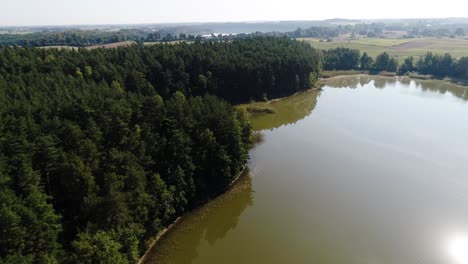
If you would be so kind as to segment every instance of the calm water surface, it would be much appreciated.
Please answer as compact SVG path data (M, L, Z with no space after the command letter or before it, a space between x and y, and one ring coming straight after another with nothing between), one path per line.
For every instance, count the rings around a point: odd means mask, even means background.
M150 254L148 263L306 263L329 264L468 264L468 100L468 89L438 81L417 82L405 79L359 76L348 76L328 80L321 91L309 91L271 104L279 113L252 117L255 128L263 130L265 141L252 150L248 173L227 193L187 216Z

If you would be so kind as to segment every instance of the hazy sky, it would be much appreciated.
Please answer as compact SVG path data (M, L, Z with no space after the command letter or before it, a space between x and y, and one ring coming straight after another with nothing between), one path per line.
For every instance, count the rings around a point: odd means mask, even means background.
M420 18L437 17L468 17L466 0L393 0L389 1L353 0L223 0L0 0L0 25L43 25L66 24L101 24L134 23L189 22L228 21L290 20L318 20L332 18L407 18L416 17Z

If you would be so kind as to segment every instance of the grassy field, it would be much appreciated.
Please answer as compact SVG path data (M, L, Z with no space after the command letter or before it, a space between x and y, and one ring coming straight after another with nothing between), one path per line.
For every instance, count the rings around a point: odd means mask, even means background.
M430 51L436 54L443 54L448 53L457 58L464 56L468 56L468 40L462 39L440 38L428 38L406 39L393 39L367 38L348 40L335 40L331 42L320 42L320 39L307 38L300 39L309 42L313 47L321 49L327 49L339 47L344 47L361 50L361 52L366 52L371 56L375 58L376 56L384 51L397 58L401 61L404 57L412 56L416 58L416 59Z
M7 34L22 35L34 33L31 31L15 31L11 32L6 30L0 30L0 34Z
M136 43L137 42L131 41L123 41L121 42L111 43L107 44L103 44L85 47L85 49L92 50L92 49L105 48L110 48L127 47L132 45ZM44 46L42 47L38 47L40 48L51 49L49 48L64 49L74 49L72 50L78 49L78 47L70 46Z
M144 45L150 45L165 44L165 43L170 44L178 44L183 42L190 43L188 44L193 43L193 41L179 40L175 40L177 41L161 42L144 42Z

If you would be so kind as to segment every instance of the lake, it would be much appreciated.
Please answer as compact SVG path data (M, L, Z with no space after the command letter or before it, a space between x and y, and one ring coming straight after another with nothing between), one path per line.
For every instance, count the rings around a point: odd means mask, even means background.
M264 134L264 141L252 150L248 170L228 192L189 214L150 252L147 263L302 263L337 264L468 264L468 88L439 81L416 81L405 78L391 78L357 75L328 79L320 90L309 91L270 103L277 113L252 116L253 127Z

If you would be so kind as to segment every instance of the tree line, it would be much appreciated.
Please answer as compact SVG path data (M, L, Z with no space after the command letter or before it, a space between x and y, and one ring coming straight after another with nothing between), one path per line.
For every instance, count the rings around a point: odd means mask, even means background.
M429 52L422 56L417 61L412 57L405 58L403 62L399 65L397 59L384 52L378 55L375 60L365 52L361 55L359 50L340 47L323 51L323 70L365 70L373 72L379 72L383 71L396 72L401 75L411 72L416 72L420 74L431 75L437 78L454 77L464 79L468 79L468 57L463 57L457 60L449 54L440 55Z
M356 49L352 49L339 47L334 49L324 50L322 58L323 60L323 70L362 70L379 72L384 71L388 71L393 72L397 71L398 67L398 63L396 59L385 52L378 55L375 60L371 57L365 52L361 55L360 51Z
M294 38L314 38L329 39L337 37L343 34L350 34L355 37L359 36L374 37L381 37L385 28L385 24L381 23L371 23L369 24L360 24L350 25L352 24L344 25L314 26L303 29L299 27L297 30L287 33L288 36Z
M235 109L229 102L264 99L290 94L310 87L317 79L320 69L320 55L309 45L285 38L252 38L225 42L145 46L139 45L116 49L76 50L0 47L0 174L0 263L135 263L146 248L145 242L181 214L225 190L243 169L251 146L251 127L245 111Z
M290 27L286 30L283 23L267 26L264 22L262 27L245 25L234 30L231 24L213 26L208 24L201 27L195 27L187 25L163 27L139 26L135 28L125 28L117 30L91 29L82 30L73 28L36 28L39 32L15 34L10 27L2 29L8 34L0 34L0 45L39 46L71 46L82 47L126 41L133 41L138 43L149 42L166 42L177 41L230 40L252 36L286 36L292 38L318 38L330 41L334 38L345 35L351 38L367 37L372 38L384 38L387 32L404 32L403 38L426 37L463 37L468 27L467 21L452 21L433 19L427 20L400 20L388 21L384 23L375 21L371 23L356 23L357 21L340 20L338 25L331 21L319 23L313 26L301 28L291 31ZM211 31L220 32L236 32L239 34L209 34L211 26ZM262 32L253 32L258 29Z
M88 47L98 45L122 42L125 41L132 41L138 44L142 44L146 42L157 42L162 43L180 41L185 41L189 42L198 41L223 41L256 37L283 37L291 35L286 33L271 32L265 33L260 32L231 34L210 34L202 35L202 34L178 32L180 30L167 28L169 29L150 30L146 29L123 29L116 31L94 30L78 30L48 31L20 34L10 33L4 34L0 34L0 46L5 46L38 47L60 46L81 47Z
M260 32L232 34L210 34L204 35L194 32L188 33L175 28L166 28L155 30L151 30L147 28L125 29L121 29L116 31L98 30L86 30L68 29L53 31L46 30L39 32L20 34L9 33L5 34L0 34L0 44L5 46L18 45L24 47L63 46L85 47L89 46L127 41L133 41L137 43L152 42L188 41L217 40L230 40L249 37L262 36L270 36L295 38L308 37L328 39L344 34L352 32L358 34L374 37L382 33L383 28L381 24L373 23L368 24L329 26L314 26L304 29L300 28L291 32Z
M76 30L54 31L49 31L21 34L0 34L0 45L7 46L16 45L24 47L62 46L84 47L96 45L113 43L125 41L133 41L137 43L152 42L167 42L181 40L194 41L203 39L201 35L195 34L178 33L177 31L169 29L162 29L155 31L150 31L146 29L123 29L116 31L92 30Z
M417 72L421 74L431 75L437 78L452 77L464 79L468 79L468 57L462 57L459 59L454 58L451 54L447 53L443 55L435 54L428 52L424 56L420 57L417 61L412 57L406 58L401 66L400 65L399 72L400 74L404 74L407 72Z

